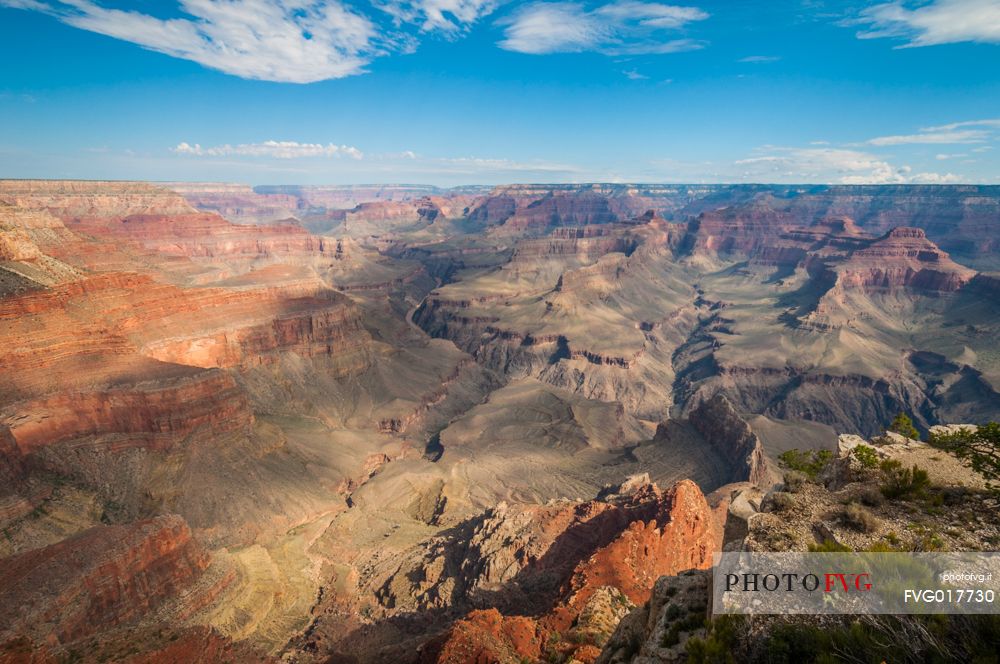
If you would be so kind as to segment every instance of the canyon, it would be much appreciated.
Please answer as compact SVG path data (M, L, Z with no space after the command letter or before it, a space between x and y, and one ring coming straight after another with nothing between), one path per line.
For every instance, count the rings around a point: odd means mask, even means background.
M0 662L84 661L397 662L623 662L629 639L654 642L672 595L700 597L706 568L743 524L739 505L781 483L779 455L792 448L838 452L843 435L877 437L899 412L908 414L921 434L948 422L986 423L1000 417L1000 186L587 185L518 185L446 189L418 186L251 186L234 184L6 180L0 188Z

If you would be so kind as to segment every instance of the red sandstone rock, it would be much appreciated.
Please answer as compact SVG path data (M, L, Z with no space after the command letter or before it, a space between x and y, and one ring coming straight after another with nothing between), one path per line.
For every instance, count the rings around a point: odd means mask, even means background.
M974 277L975 272L952 261L949 256L928 239L921 228L898 227L861 249L854 251L847 260L834 268L839 275L838 282L842 288L858 288L867 290L909 287L931 291L955 291Z
M4 559L0 565L0 641L22 635L43 642L66 643L140 617L194 581L208 566L208 556L192 538L188 526L179 516L169 515L129 525L96 527L52 545Z
M565 636L596 591L602 588L615 588L636 605L647 600L657 578L691 568L705 569L712 564L712 553L721 547L721 528L704 496L694 483L684 480L665 493L653 485L638 486L633 494L609 502L595 501L555 511L539 508L534 519L544 538L552 542L537 559L526 552L538 545L512 540L507 547L522 552L522 570L516 574L522 588L531 588L533 575L565 575L552 604L538 613L520 616L515 608L505 614L497 610L475 611L453 625L445 635L429 644L421 656L421 662L515 662L524 657L534 660L555 649L565 657L591 661L599 654L591 645L569 642Z

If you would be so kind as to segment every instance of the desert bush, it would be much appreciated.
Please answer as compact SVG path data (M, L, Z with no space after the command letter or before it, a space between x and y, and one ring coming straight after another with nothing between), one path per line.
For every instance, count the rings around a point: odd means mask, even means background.
M872 532L878 529L878 519L867 509L858 503L852 502L845 507L842 517L843 521L850 527L862 532Z
M782 492L776 492L771 494L768 501L773 511L780 512L789 511L795 508L798 503L790 493Z
M779 461L786 469L803 473L811 480L815 480L817 476L833 459L833 453L828 450L821 450L801 451L797 449L791 449L779 455Z
M795 470L789 470L784 475L784 490L793 493L798 492L806 481L808 481L808 476L803 472Z
M883 505L885 501L885 497L881 491L871 486L865 486L858 494L858 500L863 504L872 507L877 507Z
M879 456L874 448L868 445L861 444L855 447L852 451L852 456L862 468L869 470L873 470L879 467Z
M682 620L673 622L670 627L663 635L661 639L661 647L668 648L677 645L680 641L680 635L684 632L690 632L701 628L705 626L706 619L703 615L696 613L690 613Z
M733 664L737 661L745 661L746 653L740 646L741 634L747 631L747 621L744 616L732 615L723 615L711 620L708 626L708 631L704 638L692 637L685 643L685 650L690 664Z
M880 467L882 478L880 489L884 496L891 499L923 495L929 485L929 477L927 471L920 468L915 464L912 468L905 468L899 461L892 459L886 459L881 462Z
M823 543L817 544L811 544L807 547L810 552L827 553L853 552L852 548L846 545L839 543L832 539L826 539Z

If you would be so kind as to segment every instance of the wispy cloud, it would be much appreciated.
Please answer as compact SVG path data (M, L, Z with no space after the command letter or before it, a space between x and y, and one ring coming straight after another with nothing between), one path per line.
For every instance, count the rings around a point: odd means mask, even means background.
M908 40L901 47L916 47L965 42L1000 43L1000 4L995 0L936 0L928 3L894 2L879 4L863 10L855 20L849 20L847 24L867 26L856 34L860 39L893 38Z
M389 15L399 24L419 24L422 31L439 30L450 33L456 33L467 29L481 18L490 15L496 8L501 0L376 0L372 4Z
M996 128L1000 129L1000 118L990 119L958 122L932 127L927 127L921 131L952 131L966 127L975 127Z
M778 56L756 55L751 55L739 59L738 62L742 63L763 64L776 62L782 59Z
M208 147L182 142L170 150L175 153L181 155L204 157L260 157L282 159L292 159L314 157L336 157L345 156L355 159L363 159L363 153L355 147L344 145L312 143L302 143L291 141L277 141L269 140L264 142Z
M538 2L521 8L508 18L499 23L505 27L503 40L497 45L507 50L530 54L566 53L592 51L614 55L663 54L704 48L704 42L688 38L666 38L665 33L679 30L691 23L709 18L707 13L695 7L686 7L629 0L619 0L590 10L576 2Z
M648 80L649 76L643 74L633 69L629 70L624 70L622 73L630 80Z
M988 136L988 132L981 130L954 130L950 131L925 131L915 134L886 136L869 139L868 144L878 146L889 146L909 144L962 144L983 142Z
M967 157L968 155L964 153L952 154L942 153L935 155L935 159L941 161L949 160L958 158Z
M163 19L139 12L107 8L89 0L0 0L0 5L44 12L71 26L131 42L153 51L196 62L208 67L245 78L286 82L305 83L357 74L380 50L376 26L368 19L335 0L180 0L179 9L192 18Z
M798 148L769 146L758 150L759 155L735 161L739 178L746 181L775 182L822 182L846 184L938 183L956 182L961 179L952 173L941 174L932 172L913 173L909 166L895 167L880 157L863 151L833 148Z
M1000 119L984 119L986 120L963 121L940 125L921 128L918 133L877 137L869 140L866 144L878 146L891 146L913 144L971 144L985 142L993 136L995 129L1000 129Z

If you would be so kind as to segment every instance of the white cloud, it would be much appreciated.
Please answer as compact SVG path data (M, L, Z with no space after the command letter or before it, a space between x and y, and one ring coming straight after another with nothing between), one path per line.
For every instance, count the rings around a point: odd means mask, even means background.
M611 55L663 54L704 48L704 42L686 38L665 39L663 32L679 30L690 23L708 18L708 14L696 7L684 7L631 0L619 0L590 10L581 4L573 2L540 2L524 6L499 24L505 26L504 37L498 44L502 49L531 54L565 53L593 51Z
M965 42L1000 43L1000 4L995 0L938 0L920 4L915 3L893 2L880 4L863 10L858 19L850 23L869 26L856 34L860 39L887 38L900 38L908 40L904 47L916 47Z
M771 63L781 60L780 56L751 55L739 59L737 62L744 63L762 64Z
M480 19L492 13L497 7L499 0L384 0L372 2L376 7L389 14L398 24L403 23L420 24L422 31L441 30L447 32L457 32L466 29Z
M649 77L633 69L631 70L624 70L622 73L630 80L647 80Z
M970 152L981 153L987 152L993 149L991 146L982 146L980 147L972 148Z
M909 144L963 144L983 142L989 136L988 132L981 130L967 130L933 131L925 130L920 133L907 135L899 135L879 137L869 140L868 144L878 146L889 146Z
M941 161L953 159L960 158L968 156L969 155L963 153L957 154L945 154L944 153L935 155L935 159Z
M963 144L982 143L992 137L994 129L1000 129L1000 119L987 119L983 120L963 121L941 125L920 128L918 133L912 134L877 137L868 141L869 145L884 146L890 146L910 144Z
M141 12L106 8L90 0L46 0L42 1L0 0L0 4L45 12L72 26L134 43L151 50L199 63L205 66L245 78L285 82L305 83L357 74L378 53L376 28L369 19L349 9L336 0L180 0L179 9L192 18L161 19Z
M967 121L957 122L939 126L925 128L920 131L951 131L965 127L977 127L1000 128L1000 119L987 119L985 120Z
M961 179L954 174L922 173L913 174L908 166L895 167L878 156L862 151L833 148L805 148L767 147L760 150L763 154L734 162L738 170L738 178L745 181L802 183L813 182L852 184L935 183L956 182Z
M180 143L170 150L177 154L203 157L260 157L282 159L293 159L309 157L336 157L345 156L355 159L363 159L363 153L355 147L344 145L309 143L301 143L290 141L277 141L269 140L264 142L233 145L224 145L204 148L199 144Z

